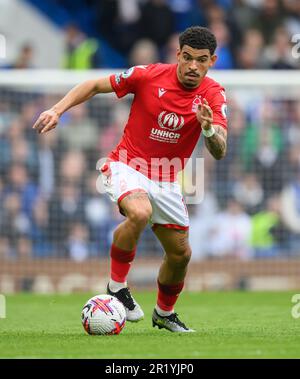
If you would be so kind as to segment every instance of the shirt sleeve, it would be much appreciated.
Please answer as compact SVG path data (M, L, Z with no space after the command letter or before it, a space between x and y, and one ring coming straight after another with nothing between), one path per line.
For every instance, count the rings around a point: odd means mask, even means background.
M227 104L225 90L223 87L219 86L214 88L207 94L207 100L213 112L213 124L223 126L226 130L227 128Z
M110 75L110 81L114 91L115 91L116 95L120 98L130 93L135 94L139 86L143 80L147 72L147 66L141 66L135 66L128 69L128 70L121 73Z

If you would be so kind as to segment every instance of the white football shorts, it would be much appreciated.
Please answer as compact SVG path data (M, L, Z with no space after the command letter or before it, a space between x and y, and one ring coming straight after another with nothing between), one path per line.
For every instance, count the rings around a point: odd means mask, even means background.
M154 181L127 165L121 162L110 162L105 164L100 168L100 173L106 193L107 193L112 201L118 203L119 207L121 202L126 196L135 192L147 192L152 208L152 215L149 221L153 228L159 225L169 228L183 230L187 230L189 226L189 219L187 209L181 191L179 184L176 182L164 182ZM122 209L120 208L121 214Z

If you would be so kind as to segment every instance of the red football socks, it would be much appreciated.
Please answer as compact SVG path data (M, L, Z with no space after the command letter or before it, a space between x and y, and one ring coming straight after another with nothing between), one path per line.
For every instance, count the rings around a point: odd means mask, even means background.
M126 280L132 261L134 260L136 249L135 249L131 251L127 251L119 248L113 244L112 243L111 252L110 250L111 262L111 279L117 282L123 283L127 281Z
M164 311L173 311L174 307L175 304L179 295L183 288L184 284L184 282L179 283L177 284L169 285L165 285L161 284L158 280L158 289L157 306Z

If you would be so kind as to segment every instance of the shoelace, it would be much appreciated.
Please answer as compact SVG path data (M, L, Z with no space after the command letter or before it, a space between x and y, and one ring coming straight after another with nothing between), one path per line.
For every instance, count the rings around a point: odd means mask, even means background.
M181 327L182 327L187 330L188 330L188 329L184 323L179 320L178 315L177 313L174 313L169 316L167 316L167 319L172 322L175 323Z
M130 292L128 288L124 288L120 290L119 290L117 294L118 294L118 298L123 304L126 307L130 310L133 310L135 306L133 299Z

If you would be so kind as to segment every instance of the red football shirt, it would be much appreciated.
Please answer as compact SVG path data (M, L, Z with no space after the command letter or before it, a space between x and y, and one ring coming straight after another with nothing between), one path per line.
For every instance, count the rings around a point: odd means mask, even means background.
M201 127L196 117L196 111L203 98L207 100L213 112L213 122L227 129L226 114L226 100L224 88L209 77L205 77L197 88L191 89L185 88L179 81L177 75L177 64L159 64L144 66L135 66L120 74L110 76L110 82L116 94L120 98L131 92L134 96L129 117L121 141L108 157L115 161L121 161L136 169L153 180L166 181L176 181L177 173L184 168L193 151L201 133Z

